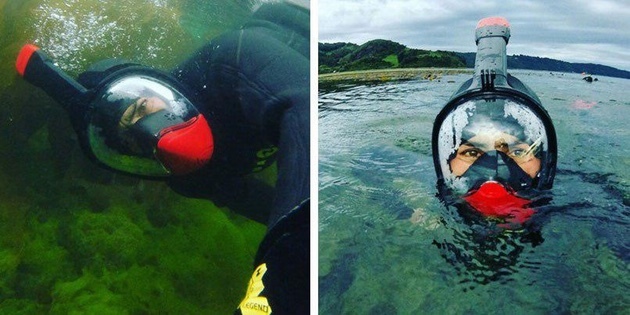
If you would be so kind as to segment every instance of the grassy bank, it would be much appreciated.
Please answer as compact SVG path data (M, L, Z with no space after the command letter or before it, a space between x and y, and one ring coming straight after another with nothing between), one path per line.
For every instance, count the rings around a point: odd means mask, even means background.
M472 73L473 69L463 68L405 68L403 69L382 69L372 70L354 71L333 73L323 74L319 75L319 82L355 81L393 81L398 80L421 79L432 80L441 79L442 76L447 75L451 75L465 73Z

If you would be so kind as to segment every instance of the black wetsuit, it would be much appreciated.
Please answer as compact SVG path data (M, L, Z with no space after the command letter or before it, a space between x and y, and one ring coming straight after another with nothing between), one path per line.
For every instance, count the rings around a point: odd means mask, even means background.
M212 41L172 73L192 91L191 98L210 123L215 139L215 149L212 160L206 168L189 176L172 178L169 183L173 189L187 196L208 198L260 221L265 218L269 228L255 259L255 271L245 298L236 313L245 314L252 310L263 312L271 310L275 314L309 314L309 216L310 130L309 109L309 11L289 4L275 3L261 6L241 29L227 33ZM278 179L274 190L249 179L247 174L269 164L277 150Z
M238 213L268 225L268 230L255 259L255 271L245 298L236 313L249 314L247 309L262 312L271 310L275 314L307 314L309 310L309 261L310 209L309 205L310 141L309 96L310 90L309 67L309 11L286 3L270 3L262 5L239 30L229 32L213 40L172 71L172 75L187 89L184 93L208 120L214 137L214 152L210 161L204 168L189 175L168 178L168 184L173 190L188 197L209 199L219 206L226 206ZM122 69L136 65L126 61L112 59L99 62L78 77L78 81L87 88L93 88ZM269 165L276 160L278 177L275 187L257 181L251 174ZM82 110L69 110L78 134L85 129Z

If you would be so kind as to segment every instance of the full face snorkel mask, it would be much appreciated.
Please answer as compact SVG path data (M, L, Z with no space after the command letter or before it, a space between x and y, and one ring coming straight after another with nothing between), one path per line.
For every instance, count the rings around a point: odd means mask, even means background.
M531 198L538 191L552 188L555 173L557 145L555 131L550 118L536 95L523 83L507 73L506 47L510 36L509 22L502 18L487 18L480 21L476 29L477 52L473 77L464 83L452 97L436 117L432 137L432 148L440 195L447 203L456 203L464 201L484 216L506 219L512 222L523 223L534 213L527 207Z
M179 92L183 89L176 81L166 74L156 70L136 65L122 67L111 72L97 84L88 88L78 82L59 69L38 47L29 44L23 47L18 57L16 65L18 72L29 82L41 88L56 101L64 106L70 115L73 125L78 134L83 149L92 159L109 168L132 174L151 177L165 177L171 175L185 175L201 168L210 160L214 147L212 132L204 116L200 114L187 98Z

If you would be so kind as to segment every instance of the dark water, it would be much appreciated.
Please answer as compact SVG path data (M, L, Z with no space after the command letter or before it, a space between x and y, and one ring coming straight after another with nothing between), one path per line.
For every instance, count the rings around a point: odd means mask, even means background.
M515 75L535 90L553 119L559 140L558 171L550 200L538 207L534 230L505 231L491 224L472 224L465 222L457 211L444 207L436 198L435 180L430 143L433 120L447 99L469 75L448 76L438 81L411 81L370 84L322 85L319 92L319 274L320 314L481 314L498 313L521 314L627 314L630 309L630 276L628 264L630 260L630 130L627 125L630 114L630 80L603 77L589 85L577 74L514 71Z
M172 192L164 184L114 174L98 168L84 157L64 111L45 94L19 78L15 69L15 61L20 48L27 43L34 43L53 57L61 68L75 76L94 62L108 58L122 58L168 70L186 58L210 39L242 22L259 1L245 0L202 1L198 0L0 0L0 228L0 314L80 313L87 314L230 314L242 298L251 274L253 257L266 228L218 207L209 201L185 199Z

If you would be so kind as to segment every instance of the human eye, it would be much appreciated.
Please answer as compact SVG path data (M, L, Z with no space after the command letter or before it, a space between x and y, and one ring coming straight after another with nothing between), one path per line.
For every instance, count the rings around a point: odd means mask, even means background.
M540 146L540 141L537 141L530 145L523 143L517 145L512 148L507 154L513 159L520 162L524 162L529 160L536 155Z
M468 149L461 153L465 156L470 157L477 157L482 154L480 152L476 149Z
M147 106L148 102L146 98L142 98L135 103L134 117L138 117L140 118L144 116L146 114L147 110Z
M527 150L522 148L517 147L515 148L514 148L508 152L508 155L513 158L521 158L523 157L527 154Z
M478 159L482 154L483 156L483 151L480 150L474 147L462 147L458 153L458 157L463 160L469 162L473 162Z

